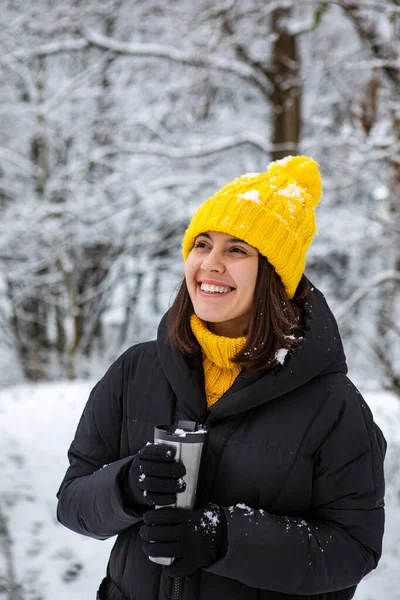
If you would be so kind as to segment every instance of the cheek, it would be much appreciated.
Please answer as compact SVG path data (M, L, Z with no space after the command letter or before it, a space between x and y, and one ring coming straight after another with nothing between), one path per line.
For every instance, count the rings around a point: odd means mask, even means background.
M237 284L241 287L243 292L247 295L253 296L255 289L257 277L257 269L258 268L254 267L248 270L238 272L236 276L236 280Z
M193 283L197 271L197 267L195 261L191 258L190 254L186 261L184 267L184 274L187 286L189 290L193 287Z
M252 291L252 295L254 295L258 274L258 260L253 264L253 268L249 280L249 287Z

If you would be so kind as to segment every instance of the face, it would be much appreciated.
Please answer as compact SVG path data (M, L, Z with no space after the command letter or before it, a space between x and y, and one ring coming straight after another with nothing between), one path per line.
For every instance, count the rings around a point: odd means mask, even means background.
M185 263L185 277L188 290L196 315L201 319L208 323L209 329L215 334L230 337L242 337L246 332L252 307L258 269L258 250L244 242L224 233L210 231L199 235L196 239L193 247Z

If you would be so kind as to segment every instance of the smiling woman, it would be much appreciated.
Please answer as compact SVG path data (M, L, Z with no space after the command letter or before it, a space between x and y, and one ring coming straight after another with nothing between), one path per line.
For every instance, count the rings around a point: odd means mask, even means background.
M69 452L70 465L59 490L58 519L78 533L102 539L118 535L98 596L99 600L292 600L351 600L359 581L377 566L381 554L384 519L384 486L383 465L386 443L365 401L347 377L347 367L336 322L322 294L305 277L306 252L316 231L315 208L323 192L317 162L301 155L272 163L266 172L246 174L231 182L198 207L183 238L184 277L171 307L160 323L156 340L130 347L112 366L92 391ZM183 424L193 433L200 428L208 436L203 451L195 507L191 510L174 507L190 476L172 445L154 442L154 427L161 424L175 429ZM159 557L164 567L147 558Z

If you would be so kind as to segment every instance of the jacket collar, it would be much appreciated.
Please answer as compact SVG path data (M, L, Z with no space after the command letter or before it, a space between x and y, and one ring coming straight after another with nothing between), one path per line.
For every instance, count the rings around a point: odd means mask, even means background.
M167 339L167 323L168 313L166 313L162 319L158 328L157 343L157 350L162 368L167 379L177 398L177 418L183 420L192 420L204 424L207 418L207 407L205 395L202 361L201 355L194 357L190 357L186 356L170 343Z

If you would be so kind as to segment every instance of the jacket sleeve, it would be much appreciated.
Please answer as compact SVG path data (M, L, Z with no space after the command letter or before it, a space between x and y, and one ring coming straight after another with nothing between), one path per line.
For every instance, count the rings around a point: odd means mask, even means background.
M68 452L68 456L70 465L58 492L57 518L65 527L84 535L99 539L104 539L118 534L141 519L141 514L125 506L121 491L120 479L125 469L129 467L133 459L132 455L121 459L120 452L120 440L122 417L122 399L124 375L124 355L113 364L105 375L92 390L81 418L73 441Z
M382 433L373 421L371 412L356 390L351 396L341 403L336 400L341 409L332 423L332 397L330 415L320 413L325 425L328 418L332 424L327 434L314 453L314 467L312 505L308 515L303 517L277 515L239 505L224 508L227 523L228 543L226 556L207 569L211 572L238 580L249 586L290 594L305 595L322 594L356 586L365 575L376 567L381 554L384 525L384 484L383 465L386 443Z

